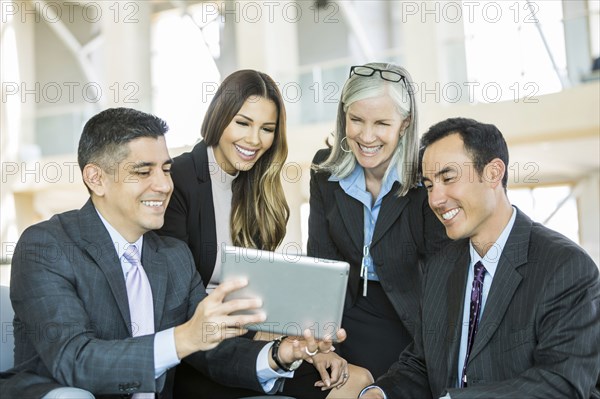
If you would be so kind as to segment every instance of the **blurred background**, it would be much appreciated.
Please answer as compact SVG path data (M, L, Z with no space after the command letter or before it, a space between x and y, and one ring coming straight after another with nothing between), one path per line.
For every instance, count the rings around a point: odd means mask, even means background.
M287 105L290 153L283 174L286 193L292 212L282 251L298 253L306 249L310 161L333 129L338 98L351 65L374 61L390 61L405 66L413 76L418 100L420 133L442 119L456 116L469 117L498 126L508 141L511 158L509 166L509 196L512 202L538 221L570 237L584 247L598 264L600 236L599 166L600 162L600 0L406 1L351 0L285 1L155 1L8 1L0 0L1 124L0 256L3 263L9 263L20 233L26 227L59 212L81 207L88 197L76 161L76 147L84 122L106 107L125 106L151 112L166 120L171 128L167 138L172 157L190 149L198 139L204 113L221 80L236 69L255 68L270 74L278 83ZM3 268L2 284L7 284L7 268Z

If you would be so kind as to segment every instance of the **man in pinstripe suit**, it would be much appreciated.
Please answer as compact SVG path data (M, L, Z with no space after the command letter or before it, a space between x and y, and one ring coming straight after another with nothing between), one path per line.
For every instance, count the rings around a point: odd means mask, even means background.
M240 300L223 302L225 295L245 285L240 281L225 282L207 296L191 254L184 242L168 237L160 237L151 231L160 227L173 186L169 173L172 162L165 143L166 124L158 118L132 109L116 108L101 112L86 123L79 143L78 160L91 198L80 210L63 213L29 228L23 233L15 250L11 273L11 299L15 312L15 367L0 376L0 396L4 398L39 398L61 387L79 387L99 397L127 397L138 393L160 394L160 398L169 397L172 374L169 369L184 359L220 383L265 392L276 391L282 378L291 375L277 368L309 356L304 352L330 351L330 342L316 342L311 335L297 345L285 339L273 355L271 343L235 338L245 332L243 325L263 321L264 314L231 316L233 311L260 307L259 300ZM145 313L155 315L148 317L151 333L137 336L138 325L132 322L139 301L129 304L126 280L134 262L124 262L126 248L134 244L141 251L141 262L151 293Z
M600 397L597 384L600 370L600 285L598 268L583 250L565 237L534 222L510 203L506 195L508 152L504 138L495 126L455 117L434 125L422 138L422 174L429 198L429 205L444 225L448 236L454 240L440 255L433 258L427 265L419 330L414 343L403 352L398 362L372 386L364 389L360 398L581 398ZM480 261L483 265L483 283L474 284L474 267ZM482 303L479 312L470 312L471 300ZM478 321L473 338L469 340L469 323Z

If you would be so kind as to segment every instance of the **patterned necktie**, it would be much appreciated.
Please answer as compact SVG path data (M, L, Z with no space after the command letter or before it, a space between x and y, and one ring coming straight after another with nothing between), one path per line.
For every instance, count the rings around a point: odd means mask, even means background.
M461 388L467 387L467 380L466 371L475 336L477 332L481 308L483 285L486 270L482 263L479 261L475 264L474 271L474 277L471 295L470 307L469 326L466 352L461 381Z
M134 337L146 335L154 333L154 319L153 300L151 288L148 278L141 264L140 253L135 245L129 245L123 255L126 261L132 266L126 277L126 284L130 313L132 334ZM133 395L132 399L146 399L155 398L155 393L138 393Z

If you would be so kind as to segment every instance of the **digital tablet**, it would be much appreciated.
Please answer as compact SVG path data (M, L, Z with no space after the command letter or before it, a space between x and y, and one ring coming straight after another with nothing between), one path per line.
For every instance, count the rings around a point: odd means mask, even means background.
M247 325L247 329L291 336L302 336L304 329L310 329L317 339L328 337L335 341L335 333L341 326L349 269L349 264L345 262L320 259L306 256L281 254L268 251L228 246L224 246L221 254L222 268L222 281L234 278L244 277L249 281L247 286L227 296L225 301L237 298L262 298L263 306L260 310L244 311L239 313L266 312L267 320L262 323Z

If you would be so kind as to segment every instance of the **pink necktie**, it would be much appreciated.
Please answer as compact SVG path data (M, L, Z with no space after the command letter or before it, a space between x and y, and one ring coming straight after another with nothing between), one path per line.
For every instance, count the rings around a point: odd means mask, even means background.
M126 284L130 313L132 334L134 337L146 335L154 333L154 319L153 300L151 288L148 278L141 264L140 253L135 245L129 245L123 255L126 261L132 266L126 277ZM138 393L133 395L133 399L151 399L155 398L155 393Z
M479 260L474 267L474 278L471 295L469 326L466 352L461 381L461 387L467 387L467 380L466 371L470 354L474 341L475 336L477 332L482 299L483 283L486 270L482 263Z

